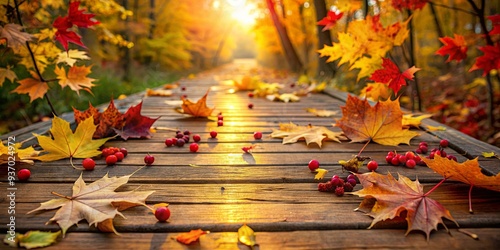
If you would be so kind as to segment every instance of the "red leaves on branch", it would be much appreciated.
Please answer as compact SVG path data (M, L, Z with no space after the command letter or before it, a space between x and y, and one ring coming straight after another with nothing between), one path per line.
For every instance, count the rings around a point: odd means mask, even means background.
M331 29L335 25L338 20L342 18L343 14L342 12L337 12L329 10L326 17L316 23L319 25L324 26L326 26L321 30L324 31Z
M469 71L469 72L480 69L483 69L483 76L486 76L491 70L496 69L500 69L500 42L497 42L496 44L492 46L488 45L478 48L484 53L484 55L477 58L476 61L472 67Z
M500 34L500 14L495 14L497 15L488 16L487 18L492 21L493 25L493 29L489 32L490 37L492 35Z
M381 83L388 84L391 89L396 93L400 90L401 86L406 85L406 79L411 80L414 78L414 73L421 69L414 66L402 72L401 73L397 65L387 58L383 58L383 69L376 70L369 79Z
M63 17L57 17L52 26L57 29L55 36L55 40L59 41L67 51L68 49L68 42L69 42L85 47L85 45L81 42L81 38L78 34L71 30L68 29L72 28L75 24L77 27L88 28L101 22L92 19L96 14L87 13L83 13L87 10L85 9L78 10L80 1L76 1L70 3L69 11L67 16Z
M422 9L426 4L429 1L427 0L392 0L392 4L393 8L394 8L401 11L401 10L405 9L412 10Z
M454 38L448 37L443 37L438 39L444 44L444 45L435 53L442 56L449 55L449 56L446 62L451 62L449 61L455 60L458 62L466 58L467 54L466 55L467 49L467 45L465 41L463 36L455 34L454 33Z

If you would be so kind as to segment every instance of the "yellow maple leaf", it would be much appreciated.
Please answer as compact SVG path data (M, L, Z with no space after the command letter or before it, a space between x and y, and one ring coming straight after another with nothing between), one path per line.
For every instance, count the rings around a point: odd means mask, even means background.
M65 63L69 65L69 66L73 66L76 61L79 60L88 60L91 58L85 54L88 52L77 50L72 49L68 51L64 51L60 53L59 54L57 58L57 63Z
M79 90L83 89L90 92L90 88L91 88L95 85L91 83L96 79L88 78L87 76L91 71L91 66L85 67L87 66L74 66L69 69L66 76L66 70L62 67L56 66L55 72L62 88L68 86L79 95Z
M391 96L391 91L389 91L389 88L387 84L379 83L368 83L367 86L362 89L361 92L360 96L363 97L367 98L373 101L386 100Z
M336 124L352 142L363 142L371 140L379 144L396 146L402 143L408 144L411 139L419 133L402 128L402 120L403 114L400 108L399 101L388 100L383 102L379 102L373 107L369 104L367 100L362 100L356 97L349 95L345 106L341 107L343 115L342 119L338 120Z
M11 80L9 81L14 82L14 79L18 78L14 71L10 70L10 66L7 66L7 68L0 68L0 86L1 88L6 79Z
M243 226L238 229L238 241L252 248L257 244L255 237L255 234L252 228L251 228L245 224Z
M281 101L286 103L291 102L296 102L300 100L300 98L294 94L288 93L280 94L282 95L275 93L277 94L271 95L267 95L266 98L267 99L271 101Z
M337 111L333 111L324 109L320 110L315 108L307 108L306 111L310 113L312 113L319 117L330 117L337 114L339 112Z
M340 143L340 139L343 139L340 132L335 132L331 131L325 127L308 125L309 126L300 126L292 123L286 124L280 124L280 130L273 129L273 132L271 133L271 137L276 138L283 138L283 144L294 143L301 139L305 140L307 145L314 142L320 146L321 148L323 139L327 138Z
M314 179L317 180L323 179L328 172L328 170L320 168L319 168L314 171L316 171L316 175L315 175Z
M34 164L33 159L35 159L39 154L41 152L36 150L32 147L28 147L23 149L21 148L22 144L20 143L15 143L14 145L8 144L10 146L6 146L2 143L0 143L0 165L4 164L8 164L12 159L13 157L15 162L31 164L32 165Z
M43 155L38 156L37 159L43 161L53 161L66 158L87 158L96 156L102 153L97 149L111 138L106 138L95 140L91 140L96 130L96 125L94 125L94 119L92 115L89 118L79 123L74 133L72 131L68 122L58 117L54 117L52 121L52 125L50 132L53 137L34 134L37 137L39 145L45 150L42 151Z
M207 117L211 116L212 113L215 108L210 109L206 104L207 98L209 91L208 89L206 93L206 94L195 103L191 102L191 101L184 97L182 97L182 103L181 107L182 109L182 113L191 115L195 117Z
M427 114L416 116L413 114L407 114L403 116L402 122L403 126L408 127L412 127L410 126L417 127L417 129L420 125L423 119L429 118L432 117L432 114Z
M28 78L21 80L18 81L19 85L20 84L17 88L12 91L13 92L21 94L29 94L30 98L30 102L32 102L36 99L41 98L47 93L48 89L48 84L45 82L40 81L40 80L36 72L32 71L29 71L33 78Z
M353 63L349 70L352 70L356 68L360 69L360 72L358 73L357 80L358 81L362 78L371 76L375 71L382 68L382 64L383 60L380 56L376 56L368 57L364 56L360 58L360 59Z

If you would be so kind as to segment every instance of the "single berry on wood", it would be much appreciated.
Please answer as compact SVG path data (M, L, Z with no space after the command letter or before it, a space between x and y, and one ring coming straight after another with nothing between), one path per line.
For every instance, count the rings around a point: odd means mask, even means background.
M94 160L90 158L87 158L82 161L82 165L85 170L89 170L89 171L94 169L96 164Z
M312 159L308 164L309 169L312 171L314 171L319 168L319 161L315 159Z
M211 138L216 138L218 133L215 131L211 131L210 134Z
M416 161L414 159L410 159L405 162L405 166L408 168L414 168L416 165Z
M251 103L249 103L248 106L249 109L252 109L254 105Z
M186 130L182 133L185 135L189 135L192 133L188 130Z
M440 141L440 147L445 148L449 146L449 141L445 139L444 139Z
M248 97L253 98L254 97L254 93L253 92L249 92L248 95Z
M258 131L256 133L255 131L253 135L255 140L256 138L258 140L262 138L262 132Z
M171 213L169 208L167 207L160 207L156 209L154 214L158 221L163 222L167 221L169 218Z
M201 138L199 134L195 134L194 136L193 134L193 138L194 142L198 142L202 139Z
M116 164L116 163L118 160L118 159L114 154L112 155L108 155L105 160L106 164L109 166Z
M168 147L172 146L174 144L172 139L171 138L167 138L165 141L165 145Z
M199 148L199 145L196 143L191 143L189 149L190 147L190 151L193 152L197 152Z
M17 174L19 180L22 181L28 180L30 178L31 174L30 170L26 169L20 169Z
M155 159L153 155L150 155L149 153L144 157L144 161L147 166L151 166L154 163Z
M369 161L367 165L368 170L371 171L376 171L376 170L378 167L378 162L374 160L370 161Z

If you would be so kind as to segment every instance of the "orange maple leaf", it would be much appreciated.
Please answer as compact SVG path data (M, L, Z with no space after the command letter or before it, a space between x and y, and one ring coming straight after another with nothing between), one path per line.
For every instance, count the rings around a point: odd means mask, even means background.
M38 98L41 98L47 93L48 89L48 85L47 83L40 80L38 76L34 71L30 71L32 78L28 78L21 80L18 81L20 85L15 89L11 92L15 92L21 94L29 94L30 98L30 102L34 102L33 101Z
M125 124L125 118L115 106L112 98L107 108L102 114L94 107L89 102L89 108L83 112L80 111L73 108L74 112L74 117L77 124L87 119L88 117L93 116L94 120L94 124L98 126L93 136L94 139L108 137L116 135L115 129L122 129Z
M428 193L423 193L423 187L418 180L413 182L407 177L400 175L397 181L390 173L387 175L382 175L375 172L361 174L356 174L364 189L351 193L360 197L364 197L364 199L356 210L364 211L374 219L369 228L373 227L377 223L389 219L393 219L402 215L405 210L407 212L406 220L408 224L406 235L413 230L419 230L425 232L428 241L431 230L437 230L438 224L442 224L446 227L443 222L442 217L446 218L454 222L458 227L458 223L453 218L448 210L438 202L428 197ZM376 202L372 201L376 198Z
M343 115L341 119L337 121L336 126L340 127L346 136L353 142L362 142L372 140L378 144L396 146L402 143L408 144L411 139L419 133L402 128L402 122L403 114L400 108L399 100L392 101L390 100L378 102L375 106L371 107L366 99L364 100L349 95L345 106L341 107Z
M91 83L96 80L86 76L91 72L91 66L85 67L87 66L73 66L69 69L67 75L65 68L56 66L55 72L62 88L68 86L79 95L79 90L83 89L89 92L91 88L95 85Z
M182 99L181 97L183 104L182 102L181 108L182 106L183 113L193 115L191 116L198 117L207 117L211 115L214 109L214 108L210 109L206 104L207 98L209 91L210 90L208 90L205 95L201 98L195 103L192 102L183 96Z
M451 62L449 61L456 60L458 63L467 57L467 45L463 36L455 34L454 33L454 38L448 37L443 37L438 39L444 44L437 52L436 50L436 54L443 56L444 56L448 54L449 56L446 62Z
M191 230L190 232L184 233L179 234L176 238L177 241L184 244L188 245L196 241L203 235L208 233L208 231L204 231L200 229L196 229L198 230Z

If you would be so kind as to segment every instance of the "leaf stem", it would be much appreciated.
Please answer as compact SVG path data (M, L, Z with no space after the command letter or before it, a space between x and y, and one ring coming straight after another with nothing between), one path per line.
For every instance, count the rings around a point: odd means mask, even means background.
M469 213L472 214L474 213L472 207L472 190L474 186L475 185L471 184L470 187L468 195L469 203Z
M370 138L361 149L357 155L358 156L362 155L361 154L367 146L371 141L371 138Z
M448 179L446 178L443 179L437 184L427 192L422 196L427 196L431 193L438 187Z
M64 198L71 200L74 198L68 196L62 195L56 192L52 191L51 194L52 194L59 197Z

